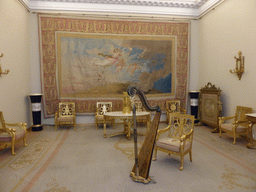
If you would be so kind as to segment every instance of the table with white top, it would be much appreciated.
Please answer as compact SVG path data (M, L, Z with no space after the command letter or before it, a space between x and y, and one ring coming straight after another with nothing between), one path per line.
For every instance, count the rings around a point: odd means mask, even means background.
M252 113L250 114L245 114L247 117L248 122L249 120L249 129L248 133L249 139L247 146L249 148L256 148L256 140L254 140L253 135L253 125L256 124L256 113Z
M118 135L126 135L127 139L130 140L131 138L131 127L133 124L133 114L132 112L127 114L122 112L123 111L115 111L113 112L108 112L104 113L104 137L110 137ZM124 130L123 132L119 132L109 135L106 134L106 122L108 118L112 118L119 119L123 120L124 126ZM151 120L151 114L148 112L144 112L144 111L142 112L136 112L136 118L137 116L144 117L142 116L146 117L147 121L147 130L149 130L149 128Z

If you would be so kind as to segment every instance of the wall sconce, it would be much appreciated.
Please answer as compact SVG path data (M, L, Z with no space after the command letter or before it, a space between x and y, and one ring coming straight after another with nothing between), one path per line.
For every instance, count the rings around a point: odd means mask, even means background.
M7 75L10 71L8 70L10 69L8 69L4 71L3 71L1 67L1 62L0 64L0 75L3 74ZM0 58L3 57L3 52L0 56Z
M239 57L237 58L235 55L234 57L236 60L236 69L232 70L230 70L231 75L232 74L235 74L236 73L240 81L241 79L241 77L244 71L244 56L242 56L242 52L240 50L238 53Z

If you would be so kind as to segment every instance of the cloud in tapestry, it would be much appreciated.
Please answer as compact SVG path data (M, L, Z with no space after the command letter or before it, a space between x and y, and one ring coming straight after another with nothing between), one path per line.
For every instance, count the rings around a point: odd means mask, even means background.
M134 84L140 87L144 92L149 94L172 93L172 81L173 65L172 61L173 45L173 41L168 39L148 38L140 36L130 39L126 37L116 35L114 36L96 36L91 35L87 36L73 35L61 33L60 59L58 65L58 71L59 91L60 97L94 97L98 95L103 95L122 94L130 84Z

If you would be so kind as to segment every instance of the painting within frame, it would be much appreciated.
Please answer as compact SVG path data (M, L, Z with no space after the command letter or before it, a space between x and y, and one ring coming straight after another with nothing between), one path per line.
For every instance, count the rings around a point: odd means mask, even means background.
M156 96L175 96L175 37L167 36L149 36L135 35L131 36L123 35L97 34L57 33L57 41L58 91L60 99L75 98L97 98L120 97L130 84L136 85L142 89L149 97Z

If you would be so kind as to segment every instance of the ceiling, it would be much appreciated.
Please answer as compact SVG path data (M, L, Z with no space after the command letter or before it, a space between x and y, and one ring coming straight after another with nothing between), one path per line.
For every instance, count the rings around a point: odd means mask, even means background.
M157 15L170 17L177 18L192 18L196 19L201 17L216 7L220 4L226 0L17 0L24 5L30 12L62 12L91 13L111 13L134 14L138 14Z

